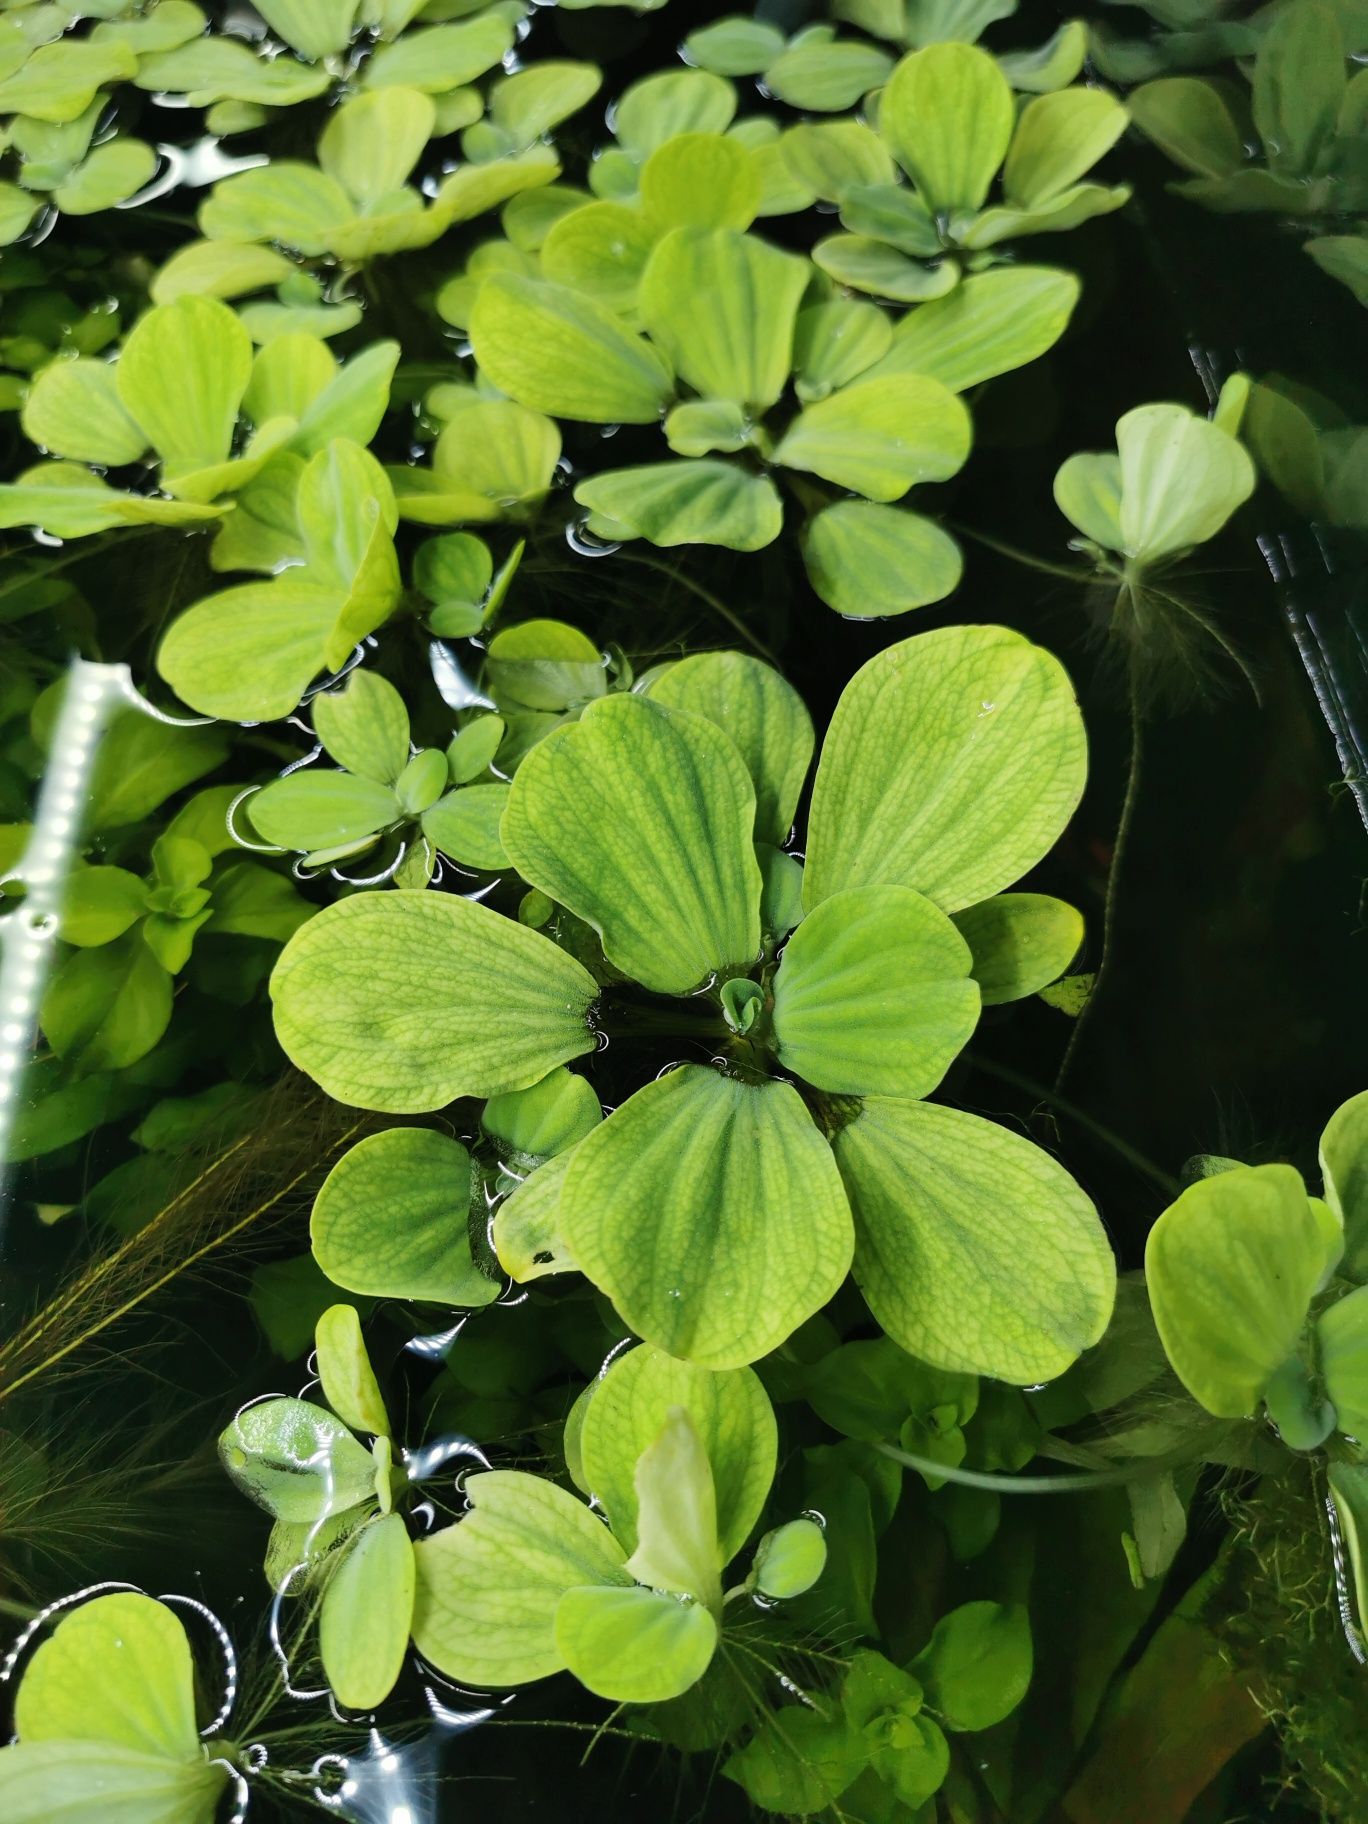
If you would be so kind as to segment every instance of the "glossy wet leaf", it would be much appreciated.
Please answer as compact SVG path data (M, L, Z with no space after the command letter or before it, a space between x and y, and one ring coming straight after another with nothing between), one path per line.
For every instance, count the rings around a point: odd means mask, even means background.
M710 720L620 694L590 705L578 723L558 729L530 752L515 777L502 828L504 846L522 876L599 931L607 957L632 978L661 993L685 994L714 974L748 966L759 951L759 872L751 843L756 801L744 760L732 741Z
M354 1304L338 1302L323 1312L315 1328L315 1357L322 1394L331 1410L352 1430L383 1437L391 1435L390 1422L362 1334L359 1315Z
M241 1492L280 1520L311 1524L374 1499L375 1465L371 1455L339 1419L316 1404L293 1398L271 1398L243 1409L219 1436L219 1454L224 1467Z
M1033 1650L1029 1617L1022 1606L981 1601L962 1604L939 1621L928 1644L911 1664L910 1671L925 1686L927 1702L939 1712L946 1726L952 1730L973 1732L991 1727L1013 1712L1027 1693L1033 1672Z
M1368 1277L1368 1092L1349 1099L1336 1110L1320 1136L1319 1159L1323 1176L1325 1200L1342 1224L1345 1241L1343 1271L1357 1281Z
M860 669L843 692L823 745L810 816L803 898L809 909L845 886L885 884L912 886L949 912L974 904L1009 885L1040 859L1061 832L1081 795L1086 769L1085 733L1068 678L1054 657L1007 629L980 626L942 629L890 647Z
M657 463L602 473L578 484L574 498L604 520L667 548L689 543L707 543L750 552L772 544L782 530L782 505L773 481L729 462L707 459Z
M291 774L263 788L250 799L247 811L252 825L265 842L301 852L339 847L361 841L400 819L401 809L391 786L320 767Z
M652 681L648 692L653 701L709 719L730 736L748 768L756 794L755 839L780 846L788 839L813 751L814 736L810 717L800 696L773 667L740 652L695 653L672 665Z
M1327 1235L1295 1170L1282 1164L1223 1172L1190 1186L1156 1221L1146 1245L1146 1274L1155 1321L1171 1365L1195 1400L1219 1417L1252 1416L1274 1371L1296 1352L1312 1298L1327 1269Z
M590 1080L561 1066L531 1087L488 1099L480 1119L484 1130L514 1153L543 1159L563 1152L599 1124L604 1114Z
M417 1128L397 1128L362 1139L337 1162L318 1192L309 1227L314 1257L330 1281L353 1292L446 1304L459 1307L488 1305L497 1295L497 1285L474 1266L466 1224L471 1194L470 1158L463 1145L441 1134Z
M1046 1152L1004 1127L952 1108L872 1097L833 1142L856 1222L854 1275L876 1319L895 1343L930 1363L1024 1385L1056 1377L1103 1334L1112 1308L1116 1272L1110 1247L1092 1204L1074 1180Z
M759 1377L749 1367L711 1372L645 1344L618 1355L594 1390L583 1416L579 1447L584 1482L606 1512L615 1537L630 1552L638 1544L636 1465L665 1425L672 1409L686 1411L701 1439L713 1479L721 1562L727 1563L738 1553L755 1525L770 1490L776 1465L777 1433L773 1409Z
M1005 266L967 276L954 290L907 313L895 329L891 348L869 377L905 373L924 374L959 392L1034 361L1054 346L1067 327L1081 290L1074 274L1045 267Z
M687 384L705 398L729 399L763 409L778 400L791 369L795 320L808 278L807 263L752 236L727 228L677 228L660 242L647 265L641 284L640 311L652 338Z
M15 1696L14 1729L23 1742L100 1742L173 1762L196 1762L200 1757L192 1659L185 1629L172 1608L134 1591L97 1596L63 1616L26 1665Z
M972 435L968 411L940 382L924 377L905 375L857 382L807 407L797 416L774 454L777 464L810 472L874 501L886 502L898 499L916 482L944 480L958 471L968 454Z
M327 906L288 942L271 977L277 1037L289 1057L337 1100L352 1105L408 1113L441 1107L459 1095L487 1096L533 1084L556 1065L595 1048L585 1017L599 989L589 973L546 938L472 901L451 895L363 895Z
M319 1616L319 1650L327 1680L338 1703L348 1709L369 1710L385 1700L398 1680L407 1651L416 1587L414 1552L405 1521L397 1512L379 1517L363 1528L343 1554L325 1585Z
M906 612L944 598L958 585L963 565L958 545L935 522L923 516L867 501L841 500L819 511L803 528L801 546L808 577L817 595L837 612L854 619L876 618Z
M827 1561L824 1529L811 1519L801 1518L785 1524L765 1535L757 1547L753 1569L756 1585L762 1594L777 1600L787 1600L804 1593L818 1581Z
M928 899L902 886L877 886L836 893L811 911L790 938L773 984L775 1050L782 1066L820 1089L839 1094L879 1094L918 1097L931 1094L973 1031L979 1012L979 991L970 977L971 951L949 919Z
M718 1642L718 1626L706 1607L646 1588L621 1589L590 1586L567 1591L555 1609L555 1645L569 1671L594 1694L619 1702L654 1703L677 1697L697 1683L709 1666Z
M972 45L944 43L912 53L898 64L884 89L878 128L927 204L936 212L980 209L1008 147L1014 123L1011 89L991 56Z
M480 287L469 329L479 367L495 385L522 404L551 415L597 423L654 423L672 391L672 376L653 348L595 300L564 285L497 274Z
M530 1682L562 1669L566 1661L556 1639L555 1612L564 1592L588 1586L631 1588L622 1550L602 1523L583 1502L543 1479L513 1470L470 1475L464 1488L470 1509L460 1521L416 1543L417 1589L412 1632L419 1651L447 1675L478 1688L500 1688Z
M213 1824L227 1778L227 1768L203 1760L178 1762L109 1744L65 1741L21 1743L0 1749L0 1791L4 1795L6 1824L167 1824Z
M774 1348L833 1294L850 1263L850 1215L828 1148L790 1084L749 1085L688 1064L639 1090L576 1148L562 1188L558 1220L580 1268L613 1302L623 1320L649 1343L707 1368L744 1366Z
M955 914L954 922L972 951L972 972L985 1006L1013 1001L1038 992L1064 974L1083 944L1084 922L1080 913L1064 902L1044 895L1024 893L1002 893Z

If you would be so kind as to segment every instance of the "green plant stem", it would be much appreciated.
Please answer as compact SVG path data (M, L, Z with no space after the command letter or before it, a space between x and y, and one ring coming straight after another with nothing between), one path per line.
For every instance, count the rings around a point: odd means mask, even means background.
M974 528L950 520L949 528L957 535L980 545L1024 567L1080 585L1085 585L1093 580L1086 571L1050 562Z
M1191 1454L1186 1451L1152 1459L1140 1466L1119 1466L1115 1469L1053 1476L1025 1476L970 1470L929 1459L886 1443L877 1443L874 1448L891 1459L926 1475L1001 1494L1046 1494L1079 1493L1121 1486L1166 1473L1191 1461Z
M1127 1141L1072 1102L1045 1086L1007 1066L972 1053L967 1056L974 1067L1037 1098L1092 1134L1152 1181L1169 1197L1177 1197L1182 1187L1179 1180L1156 1165Z
M1092 990L1078 1016L1055 1078L1054 1090L1061 1090L1077 1057L1082 1039L1088 1029L1095 1008L1109 978L1113 961L1116 915L1123 869L1141 788L1143 744L1143 712L1138 669L1132 662L1129 675L1130 750L1125 789L1108 872L1104 903L1101 954Z

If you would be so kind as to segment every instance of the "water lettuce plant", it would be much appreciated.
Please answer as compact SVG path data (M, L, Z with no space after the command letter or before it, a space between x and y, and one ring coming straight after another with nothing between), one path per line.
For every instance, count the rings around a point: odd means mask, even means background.
M196 1824L301 1808L443 1817L439 1738L453 1777L516 1770L515 1809L601 1808L607 1756L634 1754L633 1805L883 1824L1261 1815L1271 1777L1290 1823L1368 1814L1360 1665L1368 1637L1363 1096L1325 1128L1317 1197L1298 1125L1353 1077L1355 853L1283 649L1290 624L1347 755L1354 745L1354 538L1368 522L1359 403L1286 326L1351 310L1299 249L1359 290L1362 19L1342 0L1150 0L1147 40L1093 8L1045 27L1012 0L840 0L794 13L466 0L0 0L0 1126L9 1123L0 1332L0 1575L19 1638L0 1667L16 1738L0 1752L0 1817L91 1824ZM1187 198L1291 228L1293 279L1257 220L1206 223L1222 281L1209 294L1145 136L1188 170ZM1266 692L1167 722L1161 672L1199 674L1213 642ZM1110 842L1122 724L1088 633L1124 641L1132 760ZM1213 1145L1175 1176L1215 1086L1267 1141Z
M518 1278L537 1276L539 1254L586 1273L643 1339L709 1368L739 1367L775 1347L834 1294L851 1265L873 1312L894 1338L935 1363L1025 1382L1058 1372L1106 1326L1113 1276L1110 1253L1087 1198L1044 1152L988 1122L925 1102L974 1030L985 980L995 1000L1032 992L1062 972L1079 944L1079 923L1069 909L1025 895L994 901L1050 845L1081 791L1085 749L1067 681L1053 659L1002 629L954 629L913 638L871 661L847 687L822 750L802 867L781 850L810 759L812 731L797 697L760 661L701 655L667 671L643 694L605 696L533 748L516 772L501 823L501 844L526 883L597 932L608 969L654 996L712 1006L706 1032L722 1065L687 1062L639 1088L609 1119L528 1179L495 1219L504 1265ZM397 1113L437 1109L457 1097L527 1091L552 1068L595 1050L595 1024L613 1033L612 990L550 938L470 901L401 896L347 900L326 910L285 949L272 980L278 1035L287 1053L340 1101ZM694 1009L660 1025L686 1039ZM995 1216L1007 1184L1011 1220Z

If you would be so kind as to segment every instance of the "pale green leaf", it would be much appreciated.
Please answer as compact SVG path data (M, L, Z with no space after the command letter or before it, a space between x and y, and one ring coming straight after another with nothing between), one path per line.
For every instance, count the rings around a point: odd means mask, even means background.
M750 415L743 406L734 401L688 400L672 408L664 421L664 431L671 448L679 455L696 458L714 451L735 453L747 447L755 439L756 427Z
M732 83L701 69L683 69L657 74L630 85L618 100L613 128L620 144L634 159L643 160L665 141L684 133L722 133L731 123L737 108L737 93Z
M292 1398L273 1398L244 1407L219 1436L219 1455L225 1469L242 1492L278 1519L311 1524L374 1499L375 1465L372 1456L337 1418L316 1404Z
M219 182L199 210L199 229L210 241L246 242L259 241L276 242L314 257L329 250L337 231L354 218L352 206L342 186L310 164L274 159L269 165L238 173Z
M955 915L954 922L973 953L972 971L985 1006L1010 1002L1038 992L1064 974L1081 949L1085 924L1079 911L1062 901L1035 893L1007 893L994 896Z
M810 273L805 262L749 235L725 228L678 228L663 238L648 262L641 284L640 309L646 326L682 378L703 397L731 400L763 409L778 401L791 370L795 319Z
M664 708L639 696L615 695L592 704L577 723L560 728L533 749L516 773L503 825L504 846L523 877L599 931L607 957L634 979L660 993L685 994L714 975L749 967L760 949L758 909L761 877L752 851L755 796L741 753L727 735L705 718Z
M450 895L401 893L357 896L328 906L294 934L270 978L277 1036L288 1057L337 1100L351 1105L407 1113L435 1109L462 1095L487 1096L536 1083L554 1066L595 1048L585 1017L599 990L590 974L550 940L473 901Z
M73 121L86 112L103 86L133 77L139 68L136 56L122 43L101 44L86 40L65 39L57 43L40 45L15 72L0 80L0 116L21 115L34 120L59 124Z
M198 1761L200 1748L195 1709L194 1669L185 1629L173 1610L141 1593L120 1592L96 1597L66 1613L26 1664L14 1700L14 1727L22 1741L98 1742L175 1762Z
M555 1645L565 1667L592 1693L619 1703L650 1704L679 1697L702 1678L713 1658L720 1637L716 1621L706 1607L645 1588L621 1589L589 1586L568 1590L555 1611Z
M323 666L324 646L337 615L336 592L302 583L288 573L269 582L244 585L204 599L179 617L166 632L157 653L157 670L183 700L202 713L239 721L271 719L289 714Z
M493 1302L499 1288L473 1263L467 1221L471 1198L471 1165L465 1147L441 1134L418 1128L397 1128L363 1138L338 1161L318 1191L309 1226L314 1259L333 1283L355 1293L475 1308Z
M350 44L360 6L360 0L263 0L257 10L275 34L310 61L321 61L346 50Z
M624 1322L654 1346L714 1370L745 1365L772 1350L834 1294L850 1262L851 1219L829 1149L791 1085L775 1082L755 1086L688 1064L641 1088L576 1147L566 1174L557 1219L580 1268L613 1302Z
M1084 537L1106 550L1121 551L1124 543L1121 522L1122 476L1119 456L1110 452L1080 452L1066 459L1056 474L1053 486L1054 498L1061 512Z
M505 783L492 782L468 786L448 793L422 813L421 824L424 836L443 853L464 866L483 871L497 871L509 866L501 835L501 821L508 802L509 788Z
M213 1824L228 1775L226 1767L205 1761L177 1762L108 1744L64 1741L21 1743L0 1749L0 1794L4 1801L6 1824Z
M413 1622L413 1640L421 1653L447 1675L477 1688L501 1688L531 1682L560 1670L566 1664L555 1637L555 1608L566 1591L587 1586L632 1587L620 1546L587 1506L550 1482L520 1472L500 1471L471 1475L464 1485L470 1511L458 1522L416 1544L417 1590Z
M740 652L696 653L663 669L650 683L648 696L668 707L707 717L730 736L748 768L756 794L755 839L778 846L787 840L813 752L814 736L810 717L800 696L773 667Z
M1361 1441L1368 1433L1368 1287L1361 1287L1325 1308L1316 1322L1316 1355L1325 1393L1333 1404L1336 1428L1343 1434Z
M784 33L774 24L737 14L718 20L689 34L684 47L691 63L718 76L729 77L761 74L785 46Z
M372 90L392 84L437 95L464 86L498 65L512 45L514 34L510 20L492 7L472 19L405 32L400 37L379 46L361 74L364 86Z
M639 187L640 208L658 234L677 227L719 228L741 230L749 227L759 209L761 194L759 175L752 154L734 138L719 134L680 134L657 147L642 169Z
M386 785L392 784L408 762L410 745L409 719L402 697L392 684L366 668L353 670L342 689L321 694L312 701L311 714L316 734L331 758L354 775Z
M166 304L187 293L230 299L276 285L295 271L291 261L273 248L228 240L196 240L177 250L155 274L149 290L154 304Z
M777 538L782 528L782 503L771 478L721 460L694 458L603 472L578 484L574 499L600 517L664 548L702 542L748 552L764 548Z
M885 83L894 61L878 47L858 40L840 40L820 42L798 40L792 43L764 72L764 89L795 108L833 113L856 107L867 92Z
M1117 442L1121 467L1121 526L1124 552L1145 563L1168 557L1212 538L1253 491L1256 478L1253 463L1241 444L1227 433L1182 406L1161 404L1138 407L1117 421Z
M854 1274L876 1319L894 1342L930 1363L1023 1385L1054 1378L1101 1337L1111 1312L1116 1281L1112 1253L1094 1208L1075 1181L1046 1153L1015 1133L973 1115L931 1104L870 1097L833 1143L857 1225Z
M406 1656L416 1588L414 1552L403 1517L391 1512L367 1524L346 1548L326 1584L319 1615L319 1648L325 1674L336 1701L348 1709L369 1710L385 1700L397 1682Z
M121 935L147 908L148 887L139 877L124 869L114 866L97 865L73 869L66 882L61 907L60 936L64 942L83 947L104 945Z
M653 349L593 299L567 287L530 279L495 275L482 286L471 317L470 334L480 368L495 385L522 404L551 415L597 423L652 423L673 391L670 373Z
M723 1565L743 1547L765 1504L776 1467L777 1431L772 1407L760 1379L749 1367L711 1372L645 1344L619 1354L595 1388L584 1412L580 1437L581 1465L586 1491L593 1493L607 1515L616 1539L631 1552L638 1543L636 1466L643 1453L659 1435L672 1409L686 1410L701 1439L714 1481L716 1523Z
M115 372L120 400L167 465L191 470L225 461L230 453L239 407L250 377L252 357L251 339L229 307L217 299L186 295L151 310L139 320L126 339Z
M958 471L969 453L972 431L968 411L954 394L937 381L922 376L902 375L856 382L801 410L778 446L774 460L783 466L813 472L838 486L882 503L897 500L918 482L944 480Z
M266 843L301 852L339 848L361 842L400 820L401 808L391 786L326 768L309 768L289 774L252 795L246 807L252 826Z
M496 81L489 98L489 120L516 150L526 149L588 103L601 87L602 73L594 64L551 59L540 61Z
M431 135L435 124L435 110L429 97L414 88L388 87L355 96L332 113L318 141L317 156L321 170L340 185L360 208L372 208L406 183Z
M101 212L123 202L150 181L158 167L158 154L152 147L138 140L122 137L99 145L52 193L53 201L64 214L79 216Z
M610 201L593 201L560 216L548 232L541 249L541 267L546 278L583 292L615 312L627 312L635 307L643 271L659 234L639 209Z
M1171 1365L1195 1400L1219 1417L1253 1416L1272 1375L1295 1353L1314 1296L1326 1270L1327 1237L1296 1170L1284 1164L1230 1170L1192 1184L1157 1220L1146 1245L1146 1277L1155 1321Z
M686 1406L670 1406L660 1429L639 1456L634 1469L636 1547L626 1567L641 1584L677 1596L689 1596L717 1612L721 1603L721 1573L724 1563L718 1536L716 1492L708 1451Z
M816 1087L837 1094L882 1094L916 1098L931 1094L971 1035L979 1015L979 990L970 975L971 951L948 917L929 900L902 886L868 886L838 892L824 900L801 922L789 940L772 987L775 1050L782 1066Z
M480 1120L484 1130L515 1155L541 1159L564 1152L603 1120L603 1110L591 1083L560 1065L535 1085L488 1099Z
M828 237L815 245L812 256L817 266L840 285L902 303L915 303L938 298L954 290L961 280L958 265L950 259L931 264L905 256L881 240L867 235L841 234Z
M967 276L953 291L908 313L897 326L890 351L866 377L911 373L926 374L959 393L986 380L1026 365L1052 348L1066 329L1081 290L1074 274L1044 267L1005 266Z
M893 325L889 316L875 305L858 300L842 299L807 307L798 315L794 345L795 385L798 396L805 405L821 399L855 379L887 353L893 342Z
M758 1591L775 1600L791 1599L806 1592L819 1580L826 1563L827 1552L824 1529L813 1520L801 1517L766 1534L757 1547L752 1572Z
M931 209L938 213L980 209L1006 153L1015 121L1011 88L992 57L971 44L942 43L911 53L897 65L882 92L878 130Z
M1126 109L1106 90L1078 86L1031 99L1019 117L1003 171L1003 192L1011 204L1032 210L1048 203L1080 180L1116 142L1129 124Z
M570 1147L534 1169L500 1205L493 1222L492 1240L500 1266L516 1283L524 1283L546 1275L575 1270L576 1264L558 1228L558 1210L561 1187L574 1150Z
M845 500L822 509L804 526L801 543L807 573L817 596L838 612L854 620L900 614L945 598L959 584L963 560L956 542L933 521L920 515L864 501Z
M1347 82L1345 44L1335 11L1316 0L1301 0L1298 5L1278 11L1263 38L1255 61L1252 83L1253 118L1273 170L1299 179L1318 172L1334 144L1339 113Z
M127 1067L149 1052L166 1030L172 1011L172 979L136 930L96 949L80 950L62 963L49 982L39 1009L39 1023L53 1050L79 1074Z
M552 419L505 398L474 399L457 410L439 436L433 455L433 472L456 491L489 499L501 513L513 514L541 500L550 488L561 452L560 435Z
M359 1315L354 1304L342 1302L329 1306L318 1319L315 1331L315 1357L320 1388L331 1410L352 1430L388 1438L392 1430L382 1395L363 1339Z
M1059 835L1080 798L1087 766L1084 729L1068 678L1057 660L1012 630L981 626L939 629L888 648L860 669L842 694L822 749L810 816L804 894L809 908L847 886L887 883L911 886L950 912L977 903L1014 882L1040 859Z
M840 203L851 189L866 186L892 185L897 175L893 160L877 134L861 120L844 120L801 123L785 132L780 141L780 154L791 175L818 199Z

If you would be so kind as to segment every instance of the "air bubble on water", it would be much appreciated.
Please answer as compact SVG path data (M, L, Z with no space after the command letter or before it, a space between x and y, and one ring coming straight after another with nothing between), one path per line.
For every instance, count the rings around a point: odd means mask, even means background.
M606 1355L598 1371L597 1380L603 1380L617 1357L632 1346L634 1338L628 1337L616 1344Z
M576 554L588 558L598 558L612 555L621 549L620 542L600 540L587 530L587 520L567 523L565 530L566 542Z
M825 1532L828 1523L825 1515L818 1510L812 1509L804 1509L798 1517L809 1521Z

